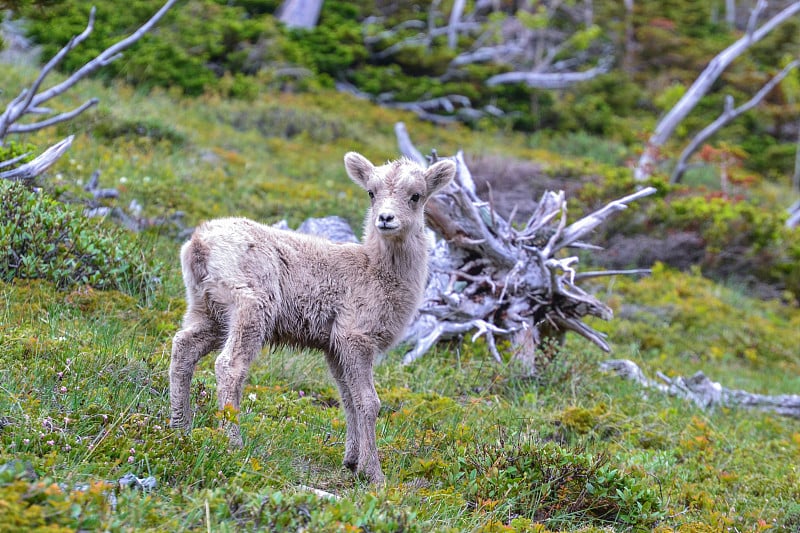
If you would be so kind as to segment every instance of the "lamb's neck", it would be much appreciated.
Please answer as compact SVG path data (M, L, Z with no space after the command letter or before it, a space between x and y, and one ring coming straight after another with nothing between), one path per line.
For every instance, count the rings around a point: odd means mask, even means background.
M408 284L422 289L427 276L428 248L427 238L422 232L409 235L404 239L386 239L375 233L371 232L366 237L364 244L366 250L372 264L381 271L397 279L399 283Z

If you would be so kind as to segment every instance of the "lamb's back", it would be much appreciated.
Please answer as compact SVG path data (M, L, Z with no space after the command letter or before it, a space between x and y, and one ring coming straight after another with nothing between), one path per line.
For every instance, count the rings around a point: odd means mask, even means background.
M359 244L336 244L322 238L274 228L243 218L222 218L203 223L194 233L192 246L206 253L205 268L207 274L202 284L207 295L218 305L229 308L242 296L257 301L265 317L273 326L267 340L276 343L325 348L330 339L332 325L342 310L353 304L354 293L364 288L350 283L352 273L367 269L367 260Z

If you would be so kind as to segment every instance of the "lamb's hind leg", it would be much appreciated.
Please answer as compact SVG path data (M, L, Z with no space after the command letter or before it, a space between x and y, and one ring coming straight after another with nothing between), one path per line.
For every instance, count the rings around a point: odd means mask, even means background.
M247 293L239 294L235 308L230 317L230 326L228 336L222 351L215 361L215 370L217 385L218 405L222 412L230 405L237 420L224 420L223 424L232 446L242 446L242 440L238 423L238 415L244 384L251 364L263 346L267 327L264 313L256 298ZM227 417L228 413L222 415Z
M190 396L191 382L197 362L211 351L220 347L220 331L217 323L201 310L194 310L190 309L187 313L184 322L184 328L177 332L173 339L171 359L169 372L170 386L170 405L171 411L170 426L174 428L188 429L191 424L192 415L190 403Z
M341 363L336 355L328 353L327 359L331 373L335 380L339 389L343 409L345 413L346 423L346 430L345 451L343 465L355 473L358 465L359 455L358 425L359 421L354 408L353 400L349 385L345 378Z

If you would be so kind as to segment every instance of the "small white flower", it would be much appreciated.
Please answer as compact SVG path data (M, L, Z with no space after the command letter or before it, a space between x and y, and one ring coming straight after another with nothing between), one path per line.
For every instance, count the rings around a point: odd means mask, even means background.
M120 184L121 183L126 183L127 181L127 177L123 176L119 179Z
M255 393L251 393L248 395L248 399L251 401L256 401L257 399L257 397Z

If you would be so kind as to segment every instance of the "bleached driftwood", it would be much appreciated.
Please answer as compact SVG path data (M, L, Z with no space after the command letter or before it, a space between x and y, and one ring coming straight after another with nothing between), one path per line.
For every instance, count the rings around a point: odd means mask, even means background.
M792 228L800 225L800 200L798 200L789 207L787 211L788 217L786 223L785 222L786 227Z
M100 170L95 170L83 189L92 195L91 200L86 200L83 215L88 218L110 218L127 229L134 232L140 232L148 228L159 227L168 229L177 235L183 237L187 230L183 222L184 213L180 211L157 217L148 217L143 215L143 206L135 199L131 201L126 209L117 205L108 205L108 200L113 201L119 199L119 191L115 188L100 187Z
M278 17L281 22L292 28L312 29L316 27L322 7L323 0L284 0L280 8Z
M542 89L564 89L595 78L600 75L606 73L610 70L610 63L606 62L585 71L577 72L551 72L543 73L526 71L520 72L510 72L496 75L489 78L485 83L489 86L510 83L523 83L530 87Z
M637 364L629 360L608 360L600 364L601 370L614 373L623 378L634 381L645 387L690 400L702 409L712 409L716 407L738 407L773 412L780 415L800 419L800 395L762 395L723 387L720 383L712 381L701 371L688 378L680 377L671 378L660 372L656 372L661 382L647 378Z
M497 346L497 338L509 338L518 350L518 354L531 368L535 366L535 348L548 339L558 339L569 330L580 334L606 351L610 349L603 335L582 322L582 318L589 315L608 320L612 318L611 309L576 285L581 276L576 271L577 257L563 255L567 248L596 248L581 240L614 213L626 208L629 203L654 193L655 188L646 188L613 202L571 224L567 223L566 199L563 192L545 192L529 220L518 226L513 224L513 212L507 221L495 211L491 203L478 197L470 171L460 151L453 158L458 166L455 181L427 203L427 223L441 238L433 248L430 266L430 278L421 309L406 333L404 341L412 346L403 361L409 363L424 355L437 341L473 333L473 338L485 336L489 349L496 359L501 359ZM403 124L397 124L395 128L401 153L424 164L429 163L414 146ZM613 271L607 275L645 271ZM603 273L593 272L588 277L595 277ZM434 162L438 157L434 152L430 159Z
M43 104L64 93L80 81L121 56L122 52L136 42L156 24L177 0L168 0L159 11L128 37L110 46L61 82L42 91L42 86L47 76L61 63L68 53L86 39L93 30L95 18L95 8L91 9L87 26L81 34L75 36L49 61L41 69L38 76L31 86L22 90L17 97L10 101L0 115L0 147L8 135L32 132L71 120L99 102L98 98L92 98L75 108L49 117L45 119L21 124L20 120L29 115L45 115L54 113L50 109L43 107ZM0 172L0 179L29 182L49 169L67 150L72 144L73 136L70 136L50 147L35 159L14 169ZM0 161L0 168L17 163L18 161Z
M74 137L71 135L47 149L40 155L31 161L23 164L16 168L6 171L0 173L0 179L4 179L12 181L30 182L51 167L67 150L72 144ZM19 158L14 158L13 164L18 162Z
M446 36L449 49L456 53L438 79L443 82L465 77L464 68L476 63L493 63L511 71L490 77L485 83L489 86L510 83L523 83L540 89L562 89L594 78L608 71L614 62L613 51L597 43L589 49L575 52L565 59L561 59L572 45L572 37L591 24L591 9L585 9L579 14L563 2L546 3L546 20L554 20L559 12L572 22L570 28L554 27L531 27L523 22L525 16L530 16L531 6L512 7L510 16L493 22L489 14L501 8L491 2L479 2L469 8L463 0L455 0L447 17L440 10L441 2L431 2L425 20L406 20L389 29L375 32L374 28L385 21L382 17L368 17L362 24L364 41L371 61L379 63L409 50L430 50L438 38ZM383 106L410 110L422 119L440 124L462 121L474 121L484 117L501 116L505 113L493 104L475 108L467 97L456 94L405 102L397 101L391 92L375 96L367 94L346 83L338 82L337 89L371 100ZM446 17L447 25L436 25ZM469 39L458 40L460 35L468 35ZM461 50L459 44L468 47Z

